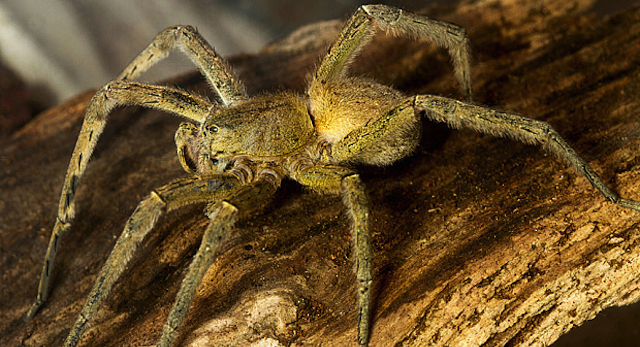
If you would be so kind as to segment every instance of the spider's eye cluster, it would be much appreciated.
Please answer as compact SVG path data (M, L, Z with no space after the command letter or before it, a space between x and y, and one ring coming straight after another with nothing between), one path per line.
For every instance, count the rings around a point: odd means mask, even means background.
M213 133L218 132L218 127L214 125L207 125L206 128L207 131Z

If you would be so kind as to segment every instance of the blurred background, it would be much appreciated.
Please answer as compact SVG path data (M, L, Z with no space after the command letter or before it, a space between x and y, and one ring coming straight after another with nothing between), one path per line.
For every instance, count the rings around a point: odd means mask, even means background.
M302 0L266 0L262 1L234 0L201 1L193 0L164 0L152 1L104 0L85 1L81 0L0 0L0 100L27 98L33 107L28 111L0 110L0 133L7 134L16 129L36 112L56 104L86 89L99 87L116 76L152 39L159 31L171 25L188 24L195 26L220 54L227 56L239 53L254 53L266 44L283 37L300 26L317 21L344 18L367 1L345 0L308 1ZM578 346L635 346L640 344L640 307L636 305L605 310L595 319L561 338L553 347ZM176 54L146 74L144 80L151 81L169 77L194 69L190 61L180 54ZM597 0L592 10L602 16L630 7L635 0ZM393 1L375 1L413 10L421 9L433 4L453 4L458 1L434 0L397 0Z
M365 1L347 0L308 1L290 0L268 0L264 1L230 0L209 1L187 0L136 1L122 0L98 0L94 1L72 0L0 0L0 60L38 92L39 101L51 105L89 88L97 87L114 78L152 39L161 29L178 24L188 24L194 26L215 48L220 55L227 56L240 52L247 53L256 52L268 42L281 38L302 25L321 20L344 18ZM190 62L180 54L173 54L169 60L145 76L145 80L156 80L181 73L194 68ZM427 6L430 1L382 1L411 10Z
M163 28L178 24L194 25L221 55L226 56L241 52L248 53L256 52L268 42L281 38L302 25L322 20L345 18L359 6L369 2L357 0L327 0L319 1L297 0L219 0L215 1L181 0L138 1L120 0L47 0L0 0L0 62L18 75L34 93L30 96L45 107L51 106L84 90L97 87L114 78L151 40ZM193 69L193 65L180 54L173 54L169 60L145 76L145 80L157 80ZM389 0L381 2L413 11L436 3L453 5L457 0ZM593 10L605 14L629 6L633 0L598 0Z

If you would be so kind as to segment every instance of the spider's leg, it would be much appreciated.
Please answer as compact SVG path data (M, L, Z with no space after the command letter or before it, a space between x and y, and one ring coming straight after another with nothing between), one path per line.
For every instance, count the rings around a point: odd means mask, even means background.
M207 209L207 215L211 221L207 227L200 246L192 262L177 294L175 302L170 312L161 337L158 343L158 347L169 347L174 339L176 331L183 321L197 288L200 284L206 272L213 262L218 248L226 239L235 222L238 209L247 204L255 204L271 197L275 190L275 186L269 182L259 181L243 187L233 197L221 202L212 203Z
M151 42L122 72L118 78L125 80L135 79L161 60L167 57L172 50L178 48L190 58L218 94L225 105L246 99L247 95L244 85L231 71L225 60L221 58L211 46L191 25L180 25L167 28L160 32Z
M177 114L196 122L201 122L206 116L214 105L204 99L173 88L148 85L130 81L115 81L108 84L96 93L90 102L71 159L65 178L58 209L58 214L46 253L41 274L36 300L25 316L25 320L30 321L47 298L50 276L60 239L69 228L74 217L74 201L79 182L85 170L90 157L105 126L110 111L119 104L129 104L150 107Z
M369 203L365 188L358 174L347 168L336 166L312 166L294 174L293 178L302 184L320 192L340 193L346 206L348 215L352 221L352 227L351 232L354 245L355 268L357 284L358 318L358 341L361 346L367 346L369 338L371 313L372 257L371 237L368 226L369 210Z
M466 32L462 27L449 23L435 20L386 5L366 5L360 7L348 21L337 39L316 71L310 90L314 91L318 84L323 85L333 80L344 77L349 64L371 38L376 27L396 35L405 35L414 38L433 42L437 45L448 50L452 58L456 77L465 95L470 97L472 93L471 78L470 56Z
M224 201L223 202L212 205L212 211L207 215L211 220L206 229L200 246L190 265L188 272L177 295L176 300L163 330L162 336L158 342L158 346L170 346L175 336L176 329L180 326L186 314L196 290L208 268L213 262L216 251L221 243L222 244L236 220L237 209L232 205Z
M228 105L246 99L247 95L243 84L231 71L225 60L221 58L200 34L192 26L174 26L166 29L159 33L153 40L124 70L117 78L128 80L137 78L155 64L169 55L171 51L177 48L184 52L198 68L218 94L224 104Z
M415 97L416 110L424 111L427 118L433 121L446 123L453 128L470 128L480 132L502 137L509 137L528 144L542 144L553 154L569 163L609 200L621 206L640 211L640 202L626 199L620 197L606 186L599 177L584 160L565 141L548 123L472 104L438 96L424 95L419 95Z
M233 196L242 189L242 185L234 175L209 175L207 176L194 176L177 180L155 190L140 203L127 222L122 233L102 268L80 313L64 344L65 347L71 347L76 346L84 331L85 331L105 299L112 289L114 284L126 267L140 243L152 229L163 212L173 210L190 204L227 199Z

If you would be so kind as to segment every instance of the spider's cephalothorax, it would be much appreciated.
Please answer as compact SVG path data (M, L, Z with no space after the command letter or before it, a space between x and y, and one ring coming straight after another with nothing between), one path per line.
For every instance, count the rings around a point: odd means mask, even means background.
M368 222L369 210L366 190L355 168L356 164L387 165L410 154L418 143L421 132L421 117L457 128L466 127L497 136L507 136L527 143L541 144L576 168L609 200L622 206L640 211L640 203L622 198L607 188L592 170L547 123L443 97L430 95L406 96L390 87L369 80L347 75L349 64L371 38L377 28L389 33L431 41L446 48L451 55L457 80L466 96L471 96L470 68L467 37L463 28L383 5L361 6L350 19L312 76L305 96L284 92L268 94L251 98L226 64L194 29L188 26L171 27L159 33L153 41L117 78L98 91L90 102L66 175L56 221L45 258L36 301L25 316L30 320L46 299L52 267L60 237L70 226L74 216L74 203L76 190L111 109L118 105L137 105L151 107L179 115L190 121L180 125L175 137L179 161L190 175L156 189L141 202L130 218L99 275L76 322L66 340L65 346L75 346L131 258L138 245L163 213L189 204L206 203L205 213L210 220L169 316L158 345L169 346L173 340L196 290L217 249L234 225L238 210L266 202L286 177L320 193L341 194L351 223L357 288L358 344L368 346L371 324L372 253ZM219 101L215 102L174 88L145 84L131 81L178 47L190 56L216 92Z
M240 102L227 108L213 108L199 127L191 123L182 123L175 136L179 159L188 173L208 174L230 172L238 172L239 177L244 184L251 182L256 177L255 166L246 166L251 163L263 168L272 167L282 167L281 163L285 162L296 154L300 154L316 140L313 124L309 116L305 100L297 95L289 93L281 93L273 95L266 95Z

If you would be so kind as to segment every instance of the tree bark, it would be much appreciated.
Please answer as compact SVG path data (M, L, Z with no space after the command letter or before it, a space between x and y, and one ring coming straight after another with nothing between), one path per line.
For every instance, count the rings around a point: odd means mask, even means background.
M467 131L451 131L440 124L426 124L420 147L414 155L389 168L359 168L371 198L375 269L372 346L546 346L607 307L631 304L639 299L640 237L640 212L627 210L605 200L587 181L542 149ZM0 288L0 340L4 346L61 346L98 272L137 202L153 188L183 175L171 139L180 120L154 111L130 108L114 111L77 194L78 212L74 225L60 246L50 297L32 322L20 320L35 297L41 263L55 217L58 194L91 90L47 111L3 141L0 214L0 268L4 283ZM426 9L423 14L462 25L468 32L474 57L474 101L549 122L592 166L609 186L626 198L640 199L640 134L638 93L640 89L640 10L637 6L603 19L588 13L590 0L551 0L541 1L487 0ZM334 346L356 345L356 300L349 226L339 197L317 195L286 181L270 207L243 217L205 277L179 334L177 345ZM165 215L125 273L81 343L85 346L151 345L156 342L188 264L196 249L207 221L199 206ZM378 35L354 65L353 72L393 85L409 95L424 93L460 98L446 54L425 43ZM282 88L304 91L306 78L342 25L337 21L308 26L254 55L232 57L231 64L252 93ZM208 93L202 79L192 74L170 82L199 93Z

